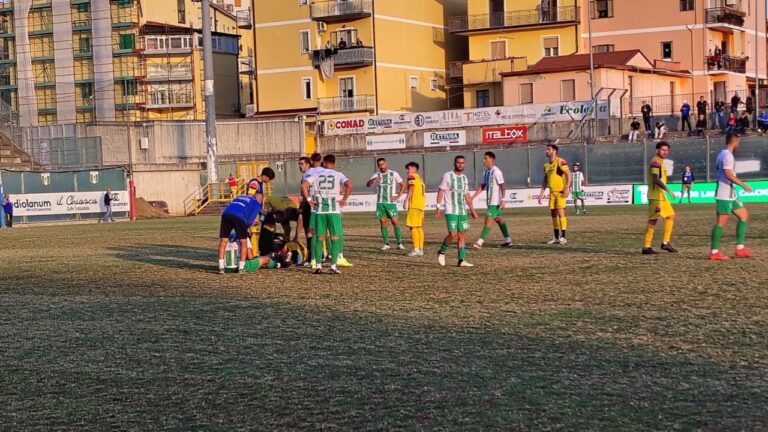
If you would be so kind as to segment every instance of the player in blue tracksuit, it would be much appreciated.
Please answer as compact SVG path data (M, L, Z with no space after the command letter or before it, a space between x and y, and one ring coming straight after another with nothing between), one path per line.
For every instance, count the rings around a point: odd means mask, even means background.
M250 191L250 194L236 197L225 209L221 217L219 253L218 258L219 272L224 274L225 262L225 252L231 231L235 231L236 237L240 244L240 256L238 268L240 272L244 271L247 254L247 240L249 236L249 229L259 215L262 207L263 195L256 191Z
M695 178L690 166L686 164L682 177L682 185L680 201L681 204L684 198L687 190L688 198L688 203L691 204L691 193L692 185L695 180Z

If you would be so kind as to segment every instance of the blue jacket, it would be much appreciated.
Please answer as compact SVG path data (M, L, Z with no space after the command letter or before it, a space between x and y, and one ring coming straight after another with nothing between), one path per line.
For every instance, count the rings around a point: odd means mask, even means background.
M4 205L3 206L4 211L9 214L13 214L13 203L9 201L9 202Z
M259 215L262 205L257 199L249 195L243 195L235 198L224 210L223 214L235 216L245 222L247 226L251 226Z
M681 110L681 114L684 116L689 116L691 110L691 106L687 103L685 103L684 105L683 103Z
M690 184L694 182L695 180L693 172L689 172L683 172L682 181L685 184Z

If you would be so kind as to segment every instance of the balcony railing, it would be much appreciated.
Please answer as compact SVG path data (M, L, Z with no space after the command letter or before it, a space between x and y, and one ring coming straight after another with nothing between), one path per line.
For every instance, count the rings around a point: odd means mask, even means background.
M728 55L723 55L719 56L707 56L705 60L707 64L707 69L709 73L726 72L746 73L746 68L749 57L736 57Z
M250 75L254 74L254 61L253 57L239 57L238 64L239 74Z
M333 113L375 111L375 97L372 95L358 95L360 96L348 97L322 98L318 99L318 109L320 113Z
M746 13L736 8L724 6L726 7L719 7L706 9L706 23L710 25L727 25L739 27L744 27L745 21Z
M575 6L568 6L550 9L534 9L518 11L497 12L495 13L453 17L449 19L448 27L450 32L468 32L510 27L529 27L555 25L580 22L579 8Z
M251 12L249 8L248 10L244 10L236 12L236 19L238 28L243 29L252 29L252 23Z
M372 0L332 0L330 1L325 1L312 3L311 8L311 13L312 19L324 21L331 21L370 16L372 12Z
M334 68L365 66L373 64L374 60L374 49L371 47L353 47L344 49L323 49L313 51L313 63L315 67L319 67L326 58L333 58Z

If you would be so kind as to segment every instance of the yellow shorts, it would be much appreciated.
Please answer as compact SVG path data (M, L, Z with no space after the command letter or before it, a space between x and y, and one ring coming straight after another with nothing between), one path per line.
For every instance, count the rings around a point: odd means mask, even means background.
M406 226L414 228L422 227L425 215L425 211L418 209L408 209L407 213L406 222Z
M562 209L566 209L566 195L561 192L554 192L550 191L549 200L549 210Z
M648 219L654 220L660 218L667 218L676 214L670 202L666 200L649 200L648 209Z

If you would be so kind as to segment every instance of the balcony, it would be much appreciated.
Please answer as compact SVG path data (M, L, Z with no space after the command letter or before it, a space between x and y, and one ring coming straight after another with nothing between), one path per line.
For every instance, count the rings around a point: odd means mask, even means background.
M329 22L349 20L370 17L372 13L372 0L331 0L327 1L315 2L311 4L311 16L313 20Z
M351 97L318 98L318 111L323 114L336 113L367 112L375 112L375 97L372 95L361 95L357 96Z
M236 19L238 28L243 29L252 29L252 21L251 12L249 8L248 10L244 10L236 12Z
M315 68L319 68L325 59L331 58L335 68L349 68L372 65L374 62L374 49L371 47L354 47L343 49L323 49L313 51L313 64Z
M512 29L546 27L553 27L576 24L580 21L579 8L575 6L565 6L542 12L540 9L501 12L486 14L453 17L449 19L448 27L450 32L456 34L468 34L497 31L501 29Z
M449 65L448 74L449 78L463 78L463 84L469 84L498 83L502 82L501 75L503 73L526 70L528 66L526 57L513 57L501 59L472 61L453 62Z
M707 28L721 31L729 33L733 33L734 29L738 30L744 26L745 22L746 13L736 8L726 6L720 7L706 9L706 24Z
M716 75L728 73L746 73L746 67L749 57L738 57L727 55L720 56L708 56L704 58L707 65L707 72L711 75Z
M238 64L239 74L246 75L253 75L255 70L254 69L254 61L253 57L239 57Z

